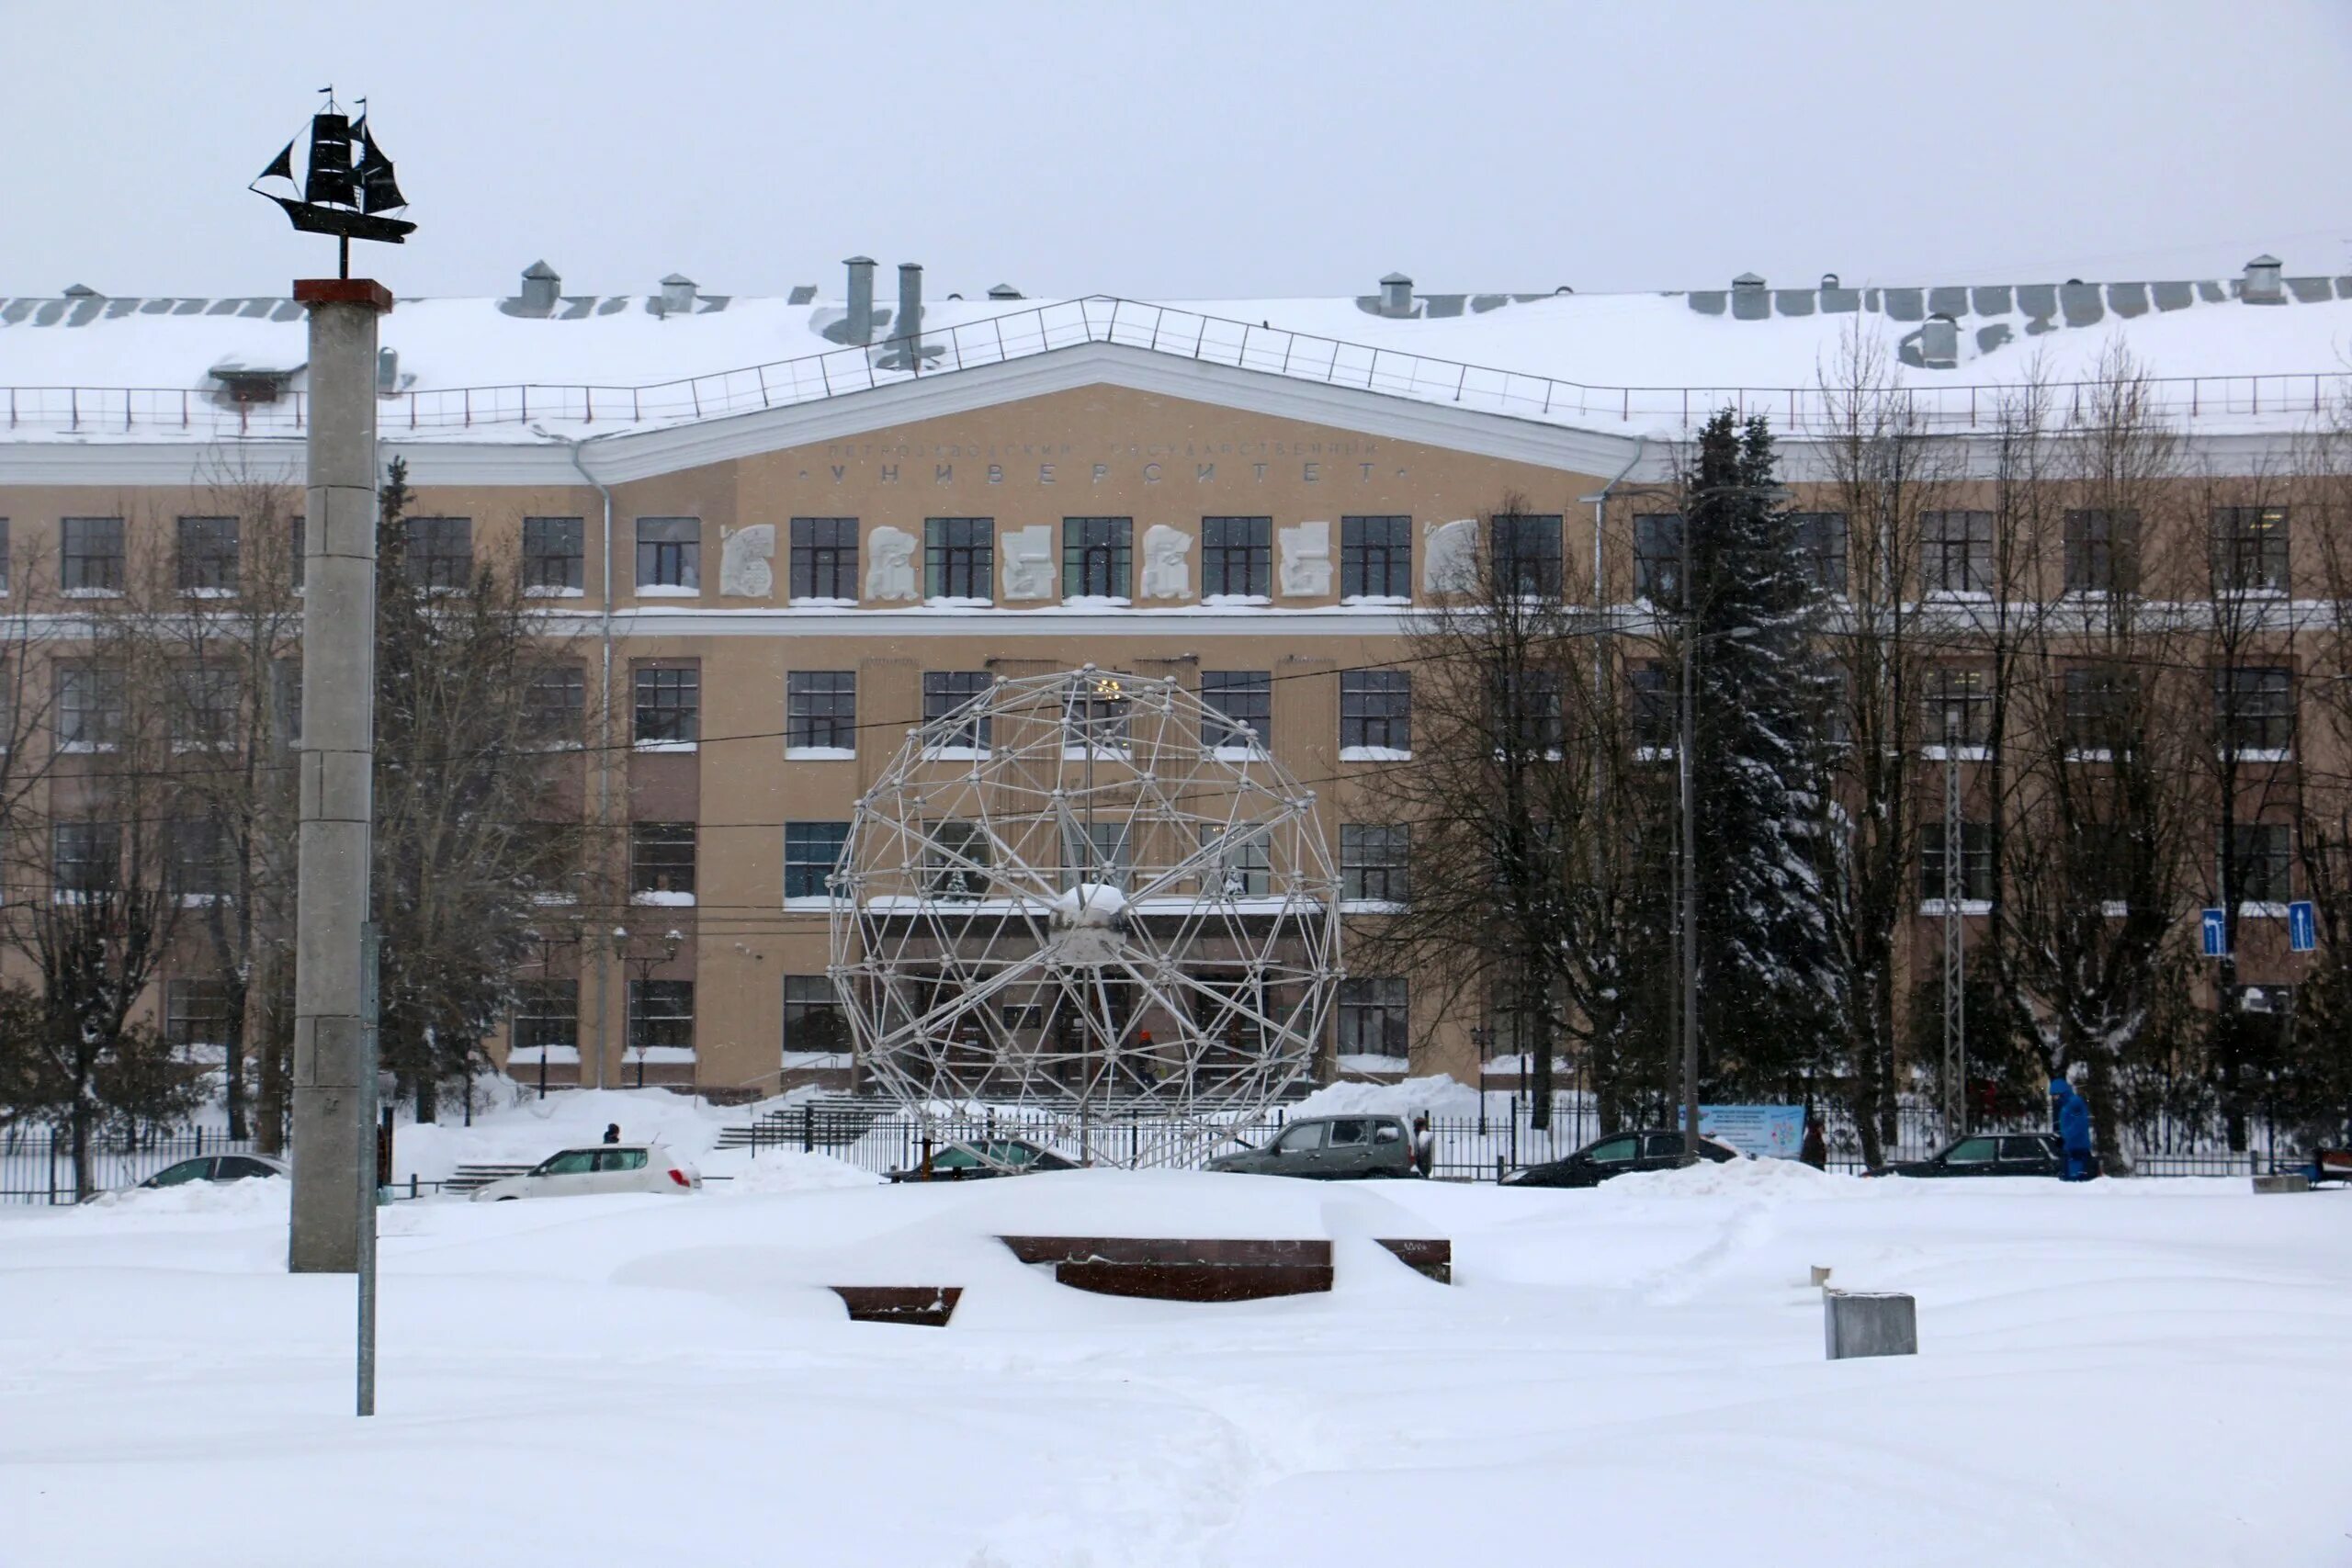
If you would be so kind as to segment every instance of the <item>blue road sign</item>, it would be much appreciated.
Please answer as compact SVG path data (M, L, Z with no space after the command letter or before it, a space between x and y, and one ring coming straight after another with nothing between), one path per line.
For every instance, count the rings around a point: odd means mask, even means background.
M2314 905L2309 901L2297 901L2290 904L2288 909L2290 951L2301 953L2314 951L2316 942Z
M2227 927L2224 909L2217 908L2207 908L2200 911L2200 920L2203 955L2211 959L2227 955Z

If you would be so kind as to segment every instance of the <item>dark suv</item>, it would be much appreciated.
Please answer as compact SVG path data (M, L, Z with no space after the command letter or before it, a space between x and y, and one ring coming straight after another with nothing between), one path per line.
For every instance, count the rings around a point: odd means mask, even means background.
M1679 1130L1646 1130L1610 1134L1563 1158L1524 1168L1507 1179L1503 1185L1530 1187L1588 1188L1623 1173L1677 1168L1683 1161L1684 1135ZM1700 1156L1719 1164L1742 1157L1736 1150L1702 1135L1698 1143Z
M2055 1134L1980 1134L1961 1138L1933 1156L1923 1160L1896 1162L1871 1174L1929 1178L1958 1177L2063 1177L2066 1172L2063 1146Z

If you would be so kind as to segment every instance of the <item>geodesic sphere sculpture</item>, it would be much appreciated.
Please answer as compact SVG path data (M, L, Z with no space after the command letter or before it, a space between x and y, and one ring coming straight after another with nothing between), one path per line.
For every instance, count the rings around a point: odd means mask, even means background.
M916 731L857 806L831 886L833 977L866 1078L927 1121L962 1120L989 1109L1013 1112L1023 1135L1088 1163L1178 1163L1268 1107L1310 1070L1340 976L1339 885L1313 800L1271 757L1260 734L1174 682L1087 668L997 681Z

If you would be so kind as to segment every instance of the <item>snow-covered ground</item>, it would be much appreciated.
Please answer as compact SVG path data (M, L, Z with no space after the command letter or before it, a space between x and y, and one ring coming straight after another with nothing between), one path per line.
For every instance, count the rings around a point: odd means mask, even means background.
M381 1415L350 1417L351 1280L284 1274L284 1184L141 1193L74 1211L0 1212L0 1564L920 1563L953 1568L1713 1562L1832 1568L1841 1564L2311 1565L2352 1562L2352 1477L2342 1445L2352 1392L2352 1193L2256 1199L2239 1182L1870 1182L1770 1163L1629 1178L1581 1194L1406 1183L1329 1189L1270 1179L1096 1171L943 1187L882 1187L826 1157L782 1152L699 1196L399 1205L385 1212ZM1054 1232L1334 1237L1339 1284L1330 1295L1211 1307L1115 1300L1064 1290L988 1238ZM1920 1356L1827 1363L1809 1265L1831 1265L1837 1283L1917 1294ZM960 1283L967 1294L947 1330L848 1324L827 1284ZM1451 1236L1458 1282L1439 1287L1396 1265L1373 1237Z

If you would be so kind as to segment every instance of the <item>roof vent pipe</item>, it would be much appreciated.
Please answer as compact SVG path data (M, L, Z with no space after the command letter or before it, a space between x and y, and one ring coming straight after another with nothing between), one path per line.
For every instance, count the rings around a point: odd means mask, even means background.
M1400 272L1393 272L1380 279L1381 296L1381 315L1393 318L1408 318L1414 313L1413 279Z
M100 298L97 291L86 285L77 283L67 288L63 292L63 297L69 299L79 299Z
M2285 302L2282 276L2282 263L2275 256L2266 253L2246 263L2242 284L2241 299L2248 303L2277 304Z
M535 263L522 274L520 304L522 313L529 315L549 315L558 302L560 281L559 275L543 259Z
M390 347L381 347L378 354L377 375L377 391L379 396L394 396L400 389L399 358L397 351Z
M874 276L876 264L872 258L857 254L846 260L848 284L846 322L847 340L854 344L868 344L873 339Z
M989 289L987 297L990 299L1001 301L1021 299L1025 297L1019 290L1010 284L1000 284Z
M1748 271L1734 278L1731 293L1732 314L1736 320L1758 320L1767 318L1771 310L1764 277Z
M899 267L899 299L894 335L908 338L910 354L913 353L919 346L922 311L922 265L914 263L901 263Z
M1923 324L1919 342L1922 366L1930 369L1954 368L1958 361L1958 332L1956 320L1949 314L1939 312L1928 316Z
M1825 291L1838 290L1840 287L1839 276L1834 272L1826 272L1821 277L1819 288Z
M696 283L680 273L673 273L661 280L661 310L663 316L692 313L696 304Z

